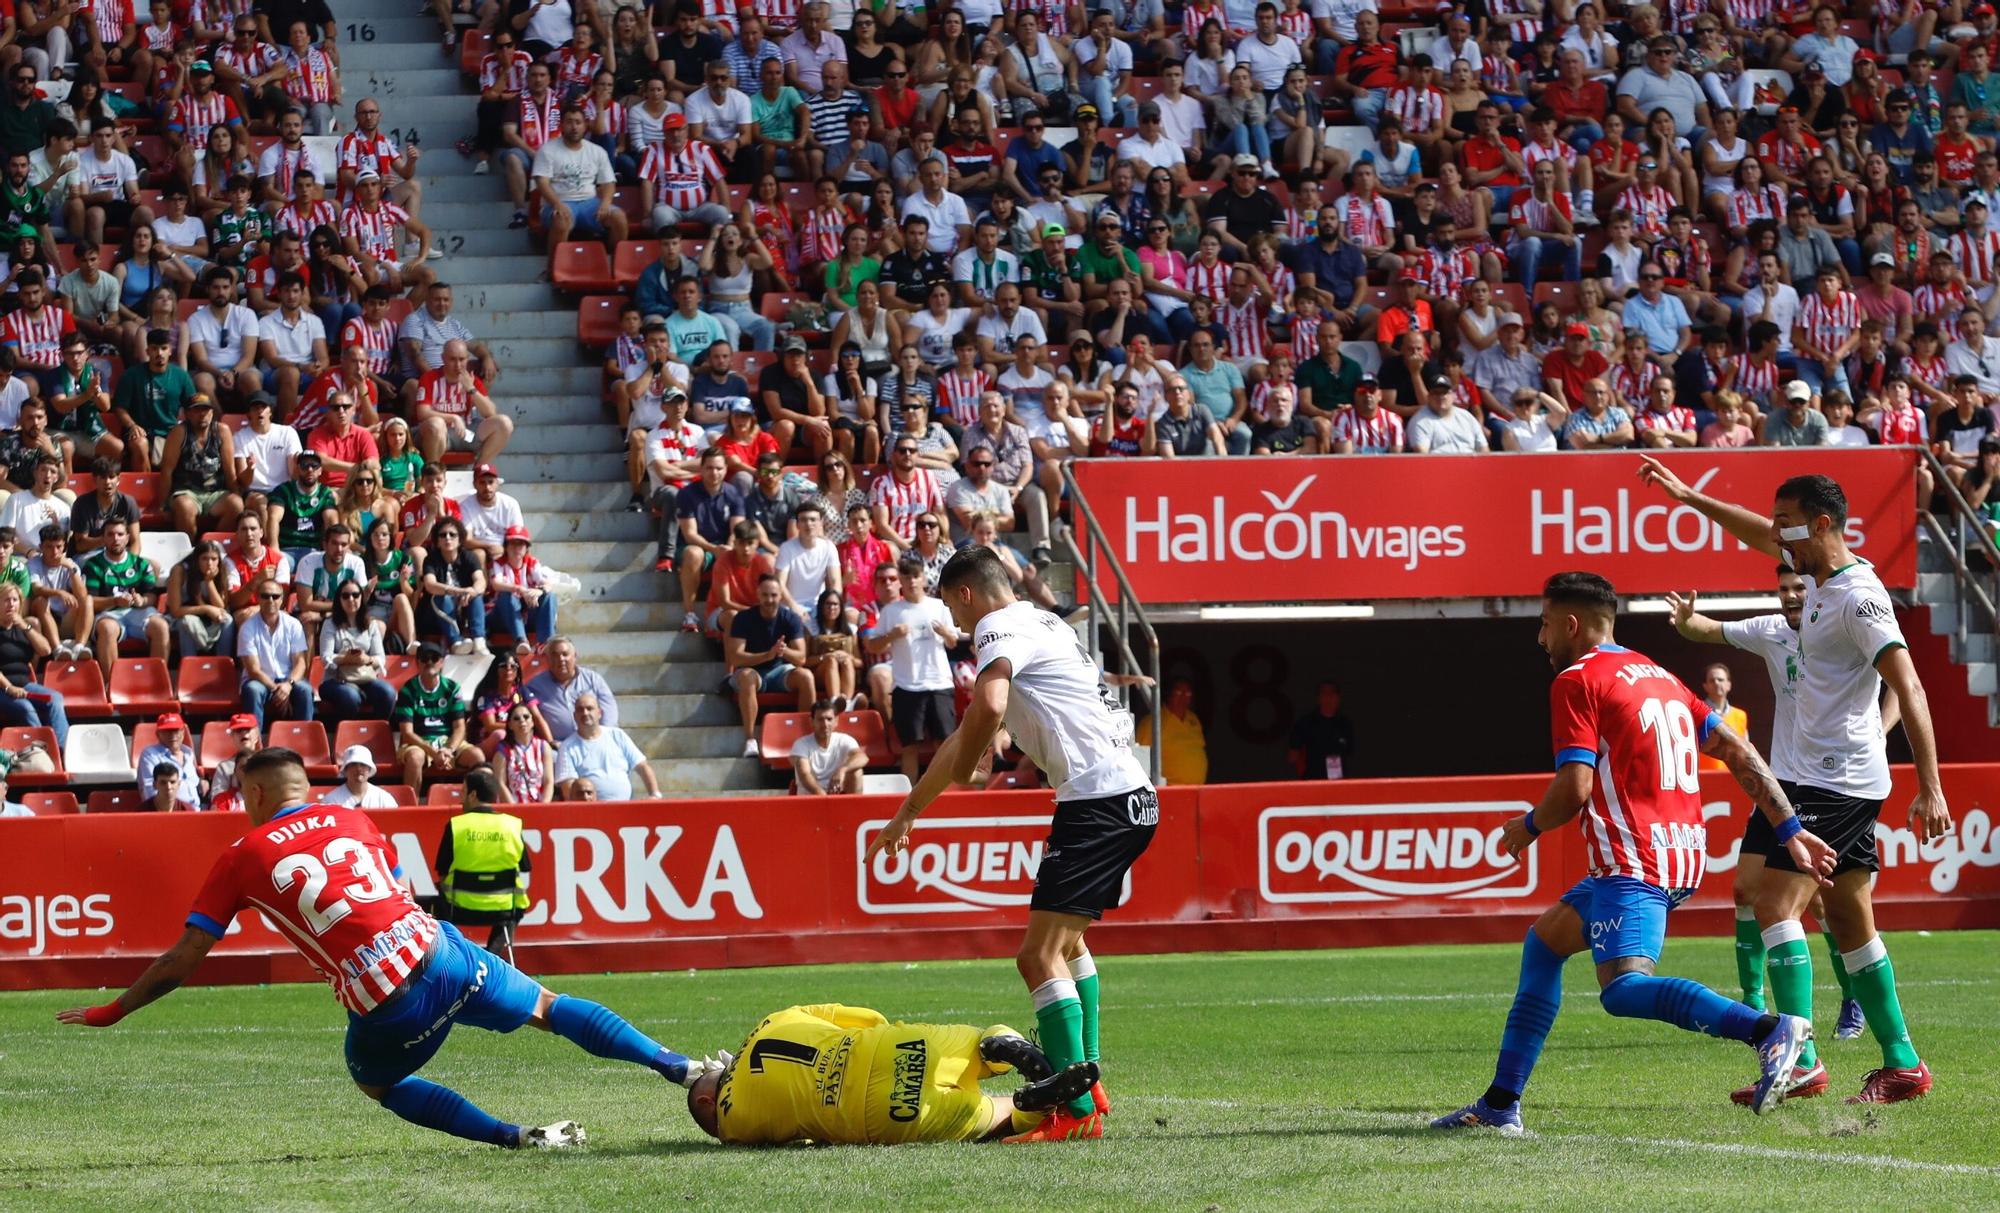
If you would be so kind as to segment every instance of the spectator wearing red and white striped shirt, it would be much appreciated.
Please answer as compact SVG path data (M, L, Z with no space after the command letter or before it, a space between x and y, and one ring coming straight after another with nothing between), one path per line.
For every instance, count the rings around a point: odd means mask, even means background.
M500 413L488 394L483 380L471 370L471 348L462 340L452 339L443 345L441 366L424 374L418 384L412 419L417 423L416 440L427 463L442 464L447 451L473 451L475 463L491 463L504 447L513 431L512 419Z
M552 71L546 63L535 62L527 70L527 89L519 95L518 102L507 110L499 132L498 160L505 176L509 195L515 209L509 227L525 228L528 222L527 205L534 159L541 146L552 138L559 138L561 108L559 99L552 89Z
M1830 266L1820 272L1815 293L1803 300L1794 328L1794 349L1798 355L1797 376L1809 384L1816 395L1828 390L1851 391L1842 363L1858 342L1862 316L1858 298L1843 288L1838 270Z
M422 150L414 145L399 150L395 140L379 126L382 114L380 102L371 97L358 100L354 108L355 128L342 138L337 151L338 193L343 202L351 198L355 179L363 168L371 168L381 176L385 185L385 196L414 217L421 217L422 191L415 171Z
M1694 447L1698 439L1698 427L1692 410L1676 403L1676 388L1672 377L1663 375L1655 379L1649 387L1646 407L1636 415L1635 424L1639 445L1652 448Z
M1204 232L1200 239L1197 256L1186 264L1186 289L1193 295L1208 298L1218 304L1227 297L1232 266L1220 259L1221 240L1211 233Z
M1771 178L1787 187L1804 185L1805 168L1821 151L1821 142L1811 131L1805 129L1799 109L1787 104L1779 109L1775 128L1758 137L1755 143L1756 154Z
M917 518L928 510L944 517L944 497L935 472L915 464L917 439L903 434L892 447L890 473L877 478L869 492L878 534L900 552L915 542Z
M294 21L287 35L289 44L282 52L287 72L284 84L286 92L305 113L308 134L318 136L332 133L336 123L336 112L342 101L342 92L337 65L326 52L313 45L310 27L303 21Z
M665 143L648 148L640 170L642 206L650 216L655 231L665 231L685 221L714 226L729 223L730 213L722 200L725 196L724 170L708 144L690 144L685 116L674 112L662 121Z
M595 29L580 21L575 27L571 42L557 51L548 60L555 71L553 88L565 103L579 99L590 90L595 75L603 67L604 56L593 48Z
M1399 453L1405 450L1405 434L1401 417L1397 413L1381 407L1378 381L1373 374L1363 373L1354 391L1354 402L1335 411L1332 421L1334 452L1340 454L1366 453L1373 454Z
M1642 156L1635 171L1635 181L1618 196L1615 207L1632 214L1636 232L1642 240L1650 241L1666 234L1668 214L1677 205L1671 193L1659 184L1659 165L1657 159L1649 153Z
M197 67L191 74L189 90L174 102L167 125L169 144L190 149L189 164L206 146L210 128L219 125L233 126L241 133L243 119L234 101L214 89L214 73Z
M244 13L234 18L232 40L217 47L208 57L215 67L220 87L231 96L246 116L261 116L268 120L290 108L290 102L282 84L288 70L278 49L260 38L256 17Z
M1395 237L1395 219L1388 199L1378 193L1378 176L1372 164L1362 162L1351 170L1353 189L1334 204L1344 237L1359 247L1374 268L1393 273L1401 263L1391 252Z
M1963 209L1965 224L1961 231L1950 239L1947 246L1968 287L1984 306L1995 298L1996 283L2000 282L2000 232L1988 227L1988 209L1983 200L1975 196L1967 200Z
M1581 280L1581 244L1574 227L1570 197L1556 189L1556 162L1545 159L1534 167L1532 190L1516 193L1510 211L1512 234L1508 250L1509 260L1520 266L1524 291L1532 298L1537 280L1541 277L1545 266L1558 269L1561 281L1574 282Z
M425 289L436 276L423 264L430 250L431 230L401 207L384 199L383 179L373 168L364 168L355 180L356 200L340 216L339 231L344 238L349 255L358 258L365 276L396 291ZM416 241L416 249L407 267L398 260L398 231L400 227Z
M363 297L363 314L348 320L342 329L340 337L343 349L360 348L366 353L368 374L386 383L393 365L396 345L396 324L387 317L393 293L387 288L379 285L370 288Z
M1557 114L1544 105L1531 111L1527 123L1528 138L1522 145L1521 156L1531 174L1536 166L1546 160L1556 165L1556 191L1574 198L1573 210L1579 222L1587 226L1595 224L1595 207L1593 169L1590 159L1579 155L1571 145L1557 137Z

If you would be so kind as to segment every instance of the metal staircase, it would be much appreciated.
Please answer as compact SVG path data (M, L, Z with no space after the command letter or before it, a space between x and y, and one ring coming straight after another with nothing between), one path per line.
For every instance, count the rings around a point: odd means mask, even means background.
M457 58L441 54L436 23L411 0L350 0L341 7L342 76L349 115L355 100L373 94L383 103L384 124L405 140L414 127L422 143L423 218L437 232L448 257L432 265L454 289L454 313L491 348L502 372L491 386L496 404L515 419L516 433L498 462L509 492L521 502L539 559L582 580L584 596L561 610L558 627L576 641L580 661L605 675L618 699L620 723L649 757L667 795L760 790L765 785L758 762L740 757L741 734L733 705L715 693L725 673L714 645L678 631L681 613L670 578L654 573L651 515L628 513L621 437L601 398L600 364L576 344L576 308L545 281L545 261L523 231L507 229L510 211L499 175L476 175L452 145L475 133L475 93L458 72Z
M1996 610L1996 597L2000 597L2000 551L1987 527L1946 477L1942 465L1928 452L1923 452L1948 508L1941 515L1919 511L1919 567L1916 600L1929 608L1931 633L1948 638L1951 660L1965 669L1968 693L1986 699L1988 727L2000 728L2000 610Z

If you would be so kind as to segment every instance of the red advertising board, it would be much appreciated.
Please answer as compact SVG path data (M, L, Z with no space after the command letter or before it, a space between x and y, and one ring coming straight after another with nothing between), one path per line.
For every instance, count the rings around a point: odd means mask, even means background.
M905 855L862 863L865 844L896 804L891 798L782 799L541 806L525 810L533 856L533 906L520 931L524 968L541 973L1005 955L1016 946L1048 824L1046 792L948 796L922 818ZM1163 790L1160 832L1094 939L1106 953L1516 939L1527 923L1584 873L1582 847L1573 828L1549 833L1518 861L1499 848L1499 826L1541 795L1543 776L1244 785ZM119 815L5 819L0 833L0 989L126 982L181 934L185 911L214 858L248 826L240 814ZM1945 787L1959 827L1951 837L1919 847L1903 819L1913 784L1905 767L1876 836L1884 865L1876 896L1880 921L1896 928L2000 925L2000 833L1993 828L2000 766L1946 767ZM1679 933L1728 930L1729 881L1745 808L1727 775L1706 775L1709 882L1676 918ZM203 981L308 980L310 971L253 912L240 916L200 975ZM428 861L450 811L408 808L375 814L419 894L435 892Z
M1147 603L1290 602L1418 598L1534 596L1554 572L1582 568L1600 572L1626 593L1659 593L1670 589L1763 590L1770 584L1771 560L1749 550L1690 508L1678 506L1637 480L1638 456L1628 453L1530 455L1082 461L1078 479L1136 594ZM1915 578L1914 454L1910 449L1876 448L1861 450L1686 451L1662 456L1681 478L1708 494L1768 513L1775 488L1791 475L1814 471L1838 479L1849 497L1848 543L1873 562L1890 587L1911 587Z

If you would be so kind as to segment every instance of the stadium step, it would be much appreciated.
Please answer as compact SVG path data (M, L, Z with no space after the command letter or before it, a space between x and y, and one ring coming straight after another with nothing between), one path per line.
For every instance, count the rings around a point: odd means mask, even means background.
M758 759L731 756L669 759L654 758L651 764L664 794L675 796L702 797L721 795L754 795L768 793L771 789L764 784L765 771ZM735 735L738 744L731 751L732 755L740 754L741 735L739 730Z
M524 456L611 452L619 456L621 469L625 443L614 425L607 419L592 425L560 424L537 424L526 427L518 427L506 450L518 457Z
M629 489L626 485L623 453L581 454L517 454L510 444L509 453L500 456L500 465L504 474L516 483L529 479L547 481L582 481L597 480L617 483L629 497Z
M454 306L458 306L457 292L467 286L537 285L546 268L546 259L533 253L524 232L505 230L509 209L503 195L499 193L494 204L498 212L498 224L495 230L445 234L482 240L481 247L468 247L456 254L447 249L448 257L440 264L451 268L445 279L454 286ZM511 237L511 243L501 245L497 252L484 247L484 240L501 236ZM563 365L574 360L564 358Z
M561 617L565 631L587 630L598 631L627 630L653 631L679 627L681 611L677 601L649 601L629 599L600 599L584 597L563 605Z
M737 712L733 703L716 694L685 693L662 695L636 694L617 694L620 726L635 732L641 729L673 728L686 726L719 727L735 726L740 736Z
M525 423L541 425L590 425L615 429L614 414L610 406L600 399L591 397L541 395L495 396L496 404L505 412L516 419L517 427ZM621 497L616 505L624 504Z
M734 757L740 754L743 742L742 731L731 710L730 719L715 725L682 725L671 727L636 726L623 720L621 703L621 725L645 754L652 758L681 759L713 759Z
M622 510L629 496L629 490L622 480L614 484L601 481L572 481L560 482L538 481L509 483L507 489L531 516L539 512L571 514ZM508 462L503 453L502 463Z
M525 521L538 545L581 538L620 541L643 541L652 539L656 533L656 521L650 513L629 513L620 508L610 512L585 513L574 511L528 511L524 504ZM621 508L624 503L622 498L617 504Z

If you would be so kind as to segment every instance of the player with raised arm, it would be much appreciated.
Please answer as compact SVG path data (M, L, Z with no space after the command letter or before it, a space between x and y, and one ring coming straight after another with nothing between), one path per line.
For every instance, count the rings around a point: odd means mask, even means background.
M1559 1009L1566 958L1588 948L1595 962L1602 1006L1615 1016L1656 1019L1686 1029L1751 1044L1763 1072L1752 1106L1760 1115L1784 1100L1788 1076L1813 1029L1803 1017L1766 1014L1689 979L1655 976L1670 910L1696 891L1705 869L1706 842L1697 772L1697 752L1719 759L1772 822L1774 835L1804 872L1832 868L1833 851L1805 829L1755 748L1735 734L1703 700L1668 671L1612 639L1618 599L1610 583L1594 573L1557 573L1545 584L1539 640L1558 673L1550 691L1556 774L1536 809L1505 824L1503 843L1516 856L1546 832L1580 815L1590 873L1538 918L1525 940L1519 985L1503 1034L1493 1082L1482 1098L1431 1123L1437 1129L1489 1127L1514 1135L1524 1131L1518 1103Z
M896 1144L912 1142L991 1141L1035 1127L1047 1109L1089 1092L1100 1070L1096 1062L1082 1061L1055 1072L1043 1052L1009 1027L893 1022L871 1009L836 1004L794 1006L763 1018L723 1070L702 1075L687 1092L688 1111L703 1131L725 1143L747 1145L808 1141L824 1144ZM1010 1096L985 1094L981 1081L1017 1070L1029 1081Z
M1775 696L1768 762L1781 784L1799 778L1790 763L1792 719L1800 667L1798 637L1805 595L1805 580L1791 567L1780 565L1776 571L1780 612L1739 620L1719 621L1696 612L1696 593L1666 595L1672 621L1683 637L1697 643L1731 646L1761 657L1767 668ZM1770 844L1770 829L1762 814L1753 809L1746 821L1733 876L1736 959L1745 1002L1764 1010L1766 949L1754 909ZM1853 995L1851 981L1817 893L1810 911L1821 926L1843 996L1834 1038L1841 1040L1857 1038L1865 1029L1865 1014ZM1819 1070L1816 1083L1793 1084L1791 1099L1824 1093L1824 1071Z
M1028 926L1016 960L1036 1008L1040 1044L1058 1072L1080 1060L1099 1060L1099 983L1095 962L1083 941L1086 929L1119 900L1125 875L1150 843L1158 823L1158 796L1130 751L1131 731L1100 687L1099 673L1068 624L1015 597L1006 568L990 548L974 547L955 554L940 573L938 591L959 630L972 634L978 672L967 711L895 815L870 844L863 861L904 850L919 814L949 786L972 781L1003 722L1014 742L1056 786L1056 810L1031 899ZM1109 1104L1100 1082L1089 1094L1051 1112L1035 1129L1008 1140L1041 1141L1100 1137Z
M451 924L438 922L414 903L389 845L368 816L358 809L311 803L304 760L293 750L272 747L250 756L239 765L241 802L254 827L217 859L188 916L183 936L112 1003L59 1012L62 1023L107 1028L187 981L241 910L258 910L329 981L348 1018L345 1052L349 1072L362 1092L411 1123L502 1148L560 1148L584 1144L584 1130L571 1120L528 1129L496 1119L451 1089L413 1076L440 1048L455 1022L504 1033L528 1024L566 1038L595 1056L636 1063L686 1087L719 1063L689 1058L664 1048L603 1005L549 991L505 961L467 941Z
M1882 1048L1883 1066L1868 1073L1851 1103L1887 1103L1922 1096L1933 1080L1911 1043L1885 945L1875 929L1871 893L1879 861L1873 829L1891 787L1878 698L1883 682L1894 692L1913 757L1918 788L1908 816L1919 844L1952 832L1952 823L1940 781L1928 702L1885 588L1869 563L1853 554L1843 536L1849 508L1842 487L1825 475L1797 475L1778 486L1771 518L1697 492L1656 459L1642 456L1641 479L1705 515L1748 546L1791 565L1807 582L1799 640L1801 667L1790 733L1796 781L1785 788L1803 818L1826 837L1839 856L1822 903L1868 1027ZM1787 1014L1811 1017L1812 962L1801 921L1817 885L1784 852L1771 849L1755 909L1768 952L1773 1004ZM1794 1081L1826 1083L1810 1046Z

